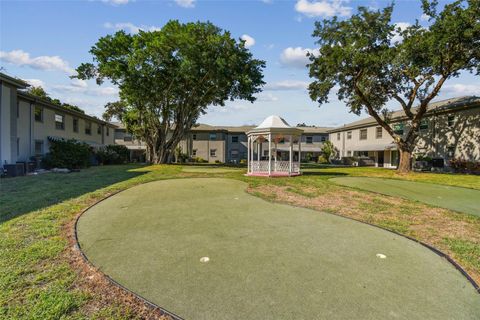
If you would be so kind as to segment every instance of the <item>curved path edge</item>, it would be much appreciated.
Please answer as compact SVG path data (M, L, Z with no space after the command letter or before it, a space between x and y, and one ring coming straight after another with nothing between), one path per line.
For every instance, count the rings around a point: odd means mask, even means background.
M153 309L158 310L163 314L169 316L175 320L185 320L185 319L167 310L124 286L100 270L91 262L83 251L78 240L78 235L77 228L79 220L86 211L103 201L121 192L126 191L138 185L135 185L125 189L116 191L97 201L90 205L79 213L75 219L73 230L76 249L79 251L82 258L86 264L92 267L101 275L109 281L110 283L132 295L140 301ZM429 249L439 256L446 259L451 264L472 284L478 294L480 294L480 285L476 283L474 279L453 259L448 255L442 251L426 243L411 237L383 227L339 214L326 212L321 213L334 215L340 217L358 222L401 236L417 243ZM286 204L294 207L303 208L305 207ZM150 181L145 183L159 182L158 181Z

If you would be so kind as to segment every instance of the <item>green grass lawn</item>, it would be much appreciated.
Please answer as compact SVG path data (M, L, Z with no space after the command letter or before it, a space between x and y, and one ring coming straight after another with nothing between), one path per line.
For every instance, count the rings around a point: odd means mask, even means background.
M479 295L466 279L448 262L424 247L407 239L355 221L310 210L265 201L244 192L248 184L230 179L198 178L153 182L132 188L107 199L87 211L79 220L78 234L81 247L92 262L109 276L148 299L185 319L281 319L290 318L311 319L320 314L339 319L383 319L393 316L406 319L450 318L475 319L480 313ZM388 257L383 261L375 256L380 252ZM210 261L206 263L199 261L203 257L209 257Z
M340 177L331 179L335 183L346 186L383 194L391 196L401 197L411 200L423 202L431 205L469 214L480 216L480 190L449 186L430 183L419 182L391 179L363 177Z
M132 311L120 300L104 300L102 295L82 286L84 280L66 257L70 249L67 235L71 230L66 228L81 210L110 194L146 182L167 179L193 177L224 177L248 182L250 192L273 201L284 201L275 194L276 188L283 188L289 197L297 197L303 201L300 205L347 215L342 209L358 202L358 209L365 215L353 217L360 220L374 223L432 244L450 254L476 279L480 280L480 219L470 215L465 215L445 210L441 212L415 202L403 200L396 206L389 205L394 199L359 191L353 194L350 189L331 183L330 178L346 176L375 176L420 181L480 189L479 178L474 176L415 173L401 176L390 170L367 168L342 168L308 169L304 176L291 179L286 178L272 179L245 177L242 170L227 172L184 172L181 166L147 166L127 165L96 167L69 174L49 174L0 180L0 319L108 319L133 318ZM342 196L343 203L329 208L315 204L318 199L331 198ZM436 224L431 225L430 215L423 220L423 213L435 212ZM273 189L271 193L263 192L267 188ZM389 214L393 209L397 210L395 214Z

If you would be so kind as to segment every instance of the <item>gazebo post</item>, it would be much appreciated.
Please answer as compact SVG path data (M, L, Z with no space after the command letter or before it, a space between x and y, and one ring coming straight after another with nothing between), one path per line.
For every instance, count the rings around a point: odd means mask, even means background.
M270 132L268 136L269 141L268 145L269 149L268 156L269 157L268 162L268 174L270 177L271 173L271 139L272 135Z
M290 146L289 147L289 175L293 174L292 173L292 169L293 155L293 137L291 134L289 137Z
M249 136L248 135L247 144L247 173L251 173L250 166L251 165L250 158L250 152L251 148L250 145L251 141L251 137Z
M298 144L299 155L298 164L298 168L300 172L301 162L301 144L302 140L301 142L302 137L300 136L299 135Z

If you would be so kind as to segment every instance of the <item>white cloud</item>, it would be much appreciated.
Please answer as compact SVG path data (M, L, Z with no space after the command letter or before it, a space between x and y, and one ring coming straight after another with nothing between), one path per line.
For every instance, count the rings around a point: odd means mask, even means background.
M298 0L295 5L295 10L309 17L317 17L324 16L322 17L343 16L348 16L352 14L352 9L353 8L343 5L349 1L339 0L321 0L323 1Z
M277 91L284 90L304 90L308 87L309 83L309 82L297 80L283 80L285 81L281 81L272 83L267 83L265 86L265 90Z
M100 0L104 3L106 3L114 5L124 5L130 2L130 0Z
M428 15L424 13L420 16L420 20L423 21L428 21L431 17Z
M241 36L241 39L245 41L245 47L247 48L252 47L255 43L255 39L252 37L246 34L245 34Z
M401 30L399 31L404 31L406 29L411 26L411 24L406 22L399 22L394 24L396 29L394 32L394 34L391 40L392 43L402 42L403 40L403 38L398 31L399 28Z
M476 84L447 84L443 86L442 90L444 93L448 93L452 95L458 96L471 95L476 95L478 96L480 92L480 83Z
M278 101L279 100L276 96L269 92L261 92L257 97L257 101L270 102Z
M280 61L283 65L288 66L299 68L305 68L309 61L308 56L307 58L307 53L318 54L318 49L314 49L298 47L294 48L289 46L288 48L284 49L280 57Z
M45 84L42 80L38 79L24 79L27 83L34 87L41 87L45 89L46 85Z
M116 30L116 31L120 30L124 30L130 33L138 33L140 30L145 31L156 31L161 29L160 27L152 26L148 26L144 25L138 26L130 22L113 23L107 22L103 24L103 26L108 29Z
M22 50L13 50L9 52L0 51L0 60L16 65L21 66L28 66L35 69L43 70L47 70L62 71L70 74L74 74L74 69L69 66L68 62L65 61L58 56L40 56L33 58L31 58L29 53L25 52Z
M187 8L191 8L195 7L195 4L196 0L174 0L177 5L181 7Z

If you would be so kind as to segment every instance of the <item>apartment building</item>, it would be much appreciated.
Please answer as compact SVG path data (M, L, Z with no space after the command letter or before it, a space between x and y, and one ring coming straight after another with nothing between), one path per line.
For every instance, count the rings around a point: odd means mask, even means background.
M246 133L256 126L214 126L206 124L198 124L190 130L185 137L179 144L182 151L191 159L200 158L211 163L217 162L228 163L240 163L241 160L247 160L247 137ZM302 160L316 160L321 154L321 150L324 142L328 140L328 130L332 128L320 127L300 127L303 131L302 140ZM146 149L145 144L128 133L125 128L121 123L114 123L117 127L115 130L115 143L125 145L131 152L131 158L137 160L145 159L143 155ZM288 152L288 146L281 141L277 148L278 152ZM268 157L268 142L265 142L262 146L264 157Z
M431 103L428 107L426 115L419 128L419 135L414 151L414 155L420 155L444 160L444 164L448 166L448 159L459 158L472 161L480 161L480 97L472 96L465 96ZM399 153L393 139L373 118L371 117L347 124L329 131L329 139L339 151L339 158L357 157L370 159L378 167L396 168L399 161ZM403 111L395 111L391 116L391 122L396 134L406 135L410 128L410 124Z
M114 144L114 133L116 127L112 124L76 111L70 110L45 100L21 91L29 86L25 81L0 73L0 162L0 166L7 164L14 164L18 162L28 162L31 157L39 157L45 155L49 149L49 138L58 139L75 139L96 146Z
M246 133L256 126L214 126L203 124L199 124L190 131L180 144L181 150L192 158L199 157L209 162L219 161L225 163L238 163L242 160L247 160L247 143L248 141ZM329 139L327 131L331 128L319 127L299 127L303 130L302 141L302 160L316 160L321 154L321 149L324 142ZM277 147L279 153L288 152L288 145L280 141ZM264 142L262 146L264 157L268 157L268 142Z

